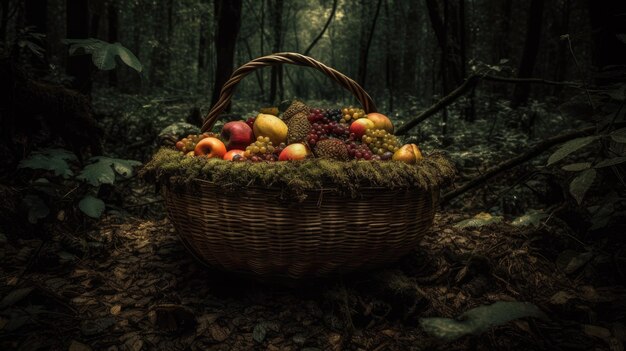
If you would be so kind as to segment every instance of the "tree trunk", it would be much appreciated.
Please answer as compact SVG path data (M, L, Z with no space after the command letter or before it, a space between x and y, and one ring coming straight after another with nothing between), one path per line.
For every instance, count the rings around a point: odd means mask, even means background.
M446 53L442 57L443 65L445 65L446 80L445 85L450 86L460 85L463 80L460 61L461 55L459 48L458 32L458 22L453 17L457 18L456 11L451 11L450 7L455 5L447 1L443 1L443 20L440 14L439 5L437 0L426 0L426 3L432 27L441 51ZM455 16L450 16L449 13L455 13ZM444 72L442 67L442 77ZM451 43L457 43L453 46Z
M594 65L601 70L609 66L626 64L626 37L623 36L626 31L626 1L597 1L589 0L588 3L590 20L592 28L593 54L592 60Z
M283 4L283 0L273 0L272 3L271 10L273 21L273 45L272 49L273 53L280 52L282 45L282 24ZM277 102L277 92L279 87L282 86L282 65L273 65L271 69L270 92L268 102L272 104Z
M89 4L88 0L67 0L66 4L67 22L67 37L70 39L85 39L89 37L90 29L89 21L90 17L89 12ZM92 84L92 80L91 76L93 67L90 55L79 55L68 57L66 70L68 75L75 77L70 87L88 96L91 96Z
M161 88L166 86L169 73L170 65L171 48L170 47L171 38L170 17L173 11L173 0L169 0L167 1L159 1L157 4L157 22L154 34L158 43L158 44L152 51L152 55L150 71L150 86L153 88L157 87Z
M108 8L107 18L108 28L108 42L114 43L118 41L118 27L119 23L118 16L118 8L116 5L115 1L110 1ZM109 86L113 87L117 87L118 83L117 70L111 70L108 74L108 78Z
M567 40L560 40L557 51L557 58L554 79L556 81L564 81L567 75L567 71L569 51L569 45ZM571 0L565 0L561 12L561 18L558 27L558 31L557 35L564 35L569 33L569 27L571 8ZM555 86L553 89L553 94L558 95L562 90L562 86Z
M416 70L415 61L418 55L418 40L420 40L419 36L415 36L415 28L418 28L419 22L419 12L418 3L411 0L408 4L408 9L404 18L406 26L404 36L402 74L402 82L403 90L409 93L415 91L416 75ZM387 40L387 44L391 42L391 40Z
M359 61L357 75L357 81L364 89L366 85L367 69L369 51L371 44L375 31L377 21L380 11L382 0L378 0L374 14L369 28L362 26L361 36L359 52Z
M223 85L226 83L233 71L236 40L240 29L241 18L242 0L214 0L215 14L218 23L215 38L216 60L215 81L212 94L212 106L216 103Z
M531 78L535 65L541 38L543 10L544 8L544 0L531 0L527 25L527 30L525 42L521 60L518 72L518 78ZM530 94L530 84L525 83L521 83L515 86L511 107L517 107L527 102Z
M34 32L38 33L47 34L47 0L26 0L24 3L24 8L25 12L24 17L26 26L31 26L34 28ZM40 59L30 55L25 56L33 59L28 61L38 73L42 73L48 70L47 60L48 52L48 47L46 38L41 40L36 40L37 44L44 48L43 57Z
M0 17L0 46L4 46L6 39L8 22L9 20L9 16L10 0L0 0L0 10L2 15Z

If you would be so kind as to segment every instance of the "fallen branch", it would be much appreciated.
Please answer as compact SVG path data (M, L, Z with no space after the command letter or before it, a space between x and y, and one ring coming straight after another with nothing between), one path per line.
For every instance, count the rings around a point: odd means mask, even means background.
M464 80L466 81L448 95L440 100L429 108L413 119L403 124L395 133L397 135L403 135L415 126L445 107L449 105L472 88L474 86L478 83L479 77L478 75L473 75Z
M567 141L593 133L596 128L594 127L588 127L583 129L577 130L571 132L558 135L540 142L519 156L509 159L497 165L490 168L482 174L468 182L462 186L445 194L441 198L441 204L445 204L452 199L484 183L500 173L506 170L510 169L531 159L554 146Z
M506 83L527 83L553 85L567 86L567 87L583 89L583 85L573 82L560 82L536 78L514 78L475 74L468 77L463 84L458 87L449 94L411 120L399 127L395 133L397 135L404 135L411 129L429 117L435 114L442 109L453 103L458 98L467 92L481 80Z

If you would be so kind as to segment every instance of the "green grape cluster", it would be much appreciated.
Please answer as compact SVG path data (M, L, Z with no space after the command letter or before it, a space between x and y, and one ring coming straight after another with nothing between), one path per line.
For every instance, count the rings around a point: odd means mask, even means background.
M186 154L191 151L194 151L196 144L201 140L208 137L215 137L215 133L205 133L193 135L191 134L184 138L183 138L176 143L176 148Z
M357 119L365 117L366 115L364 110L360 108L356 108L351 106L350 107L346 107L342 108L341 113L342 116L340 120L341 123L345 123L349 124L353 121Z
M376 155L382 155L386 152L394 152L398 150L402 145L396 136L393 135L382 129L368 129L365 135L361 138L362 142L366 144L372 151Z
M269 137L259 136L255 142L246 147L246 149L244 152L244 157L254 162L264 160L270 160L271 157L273 161L275 148Z

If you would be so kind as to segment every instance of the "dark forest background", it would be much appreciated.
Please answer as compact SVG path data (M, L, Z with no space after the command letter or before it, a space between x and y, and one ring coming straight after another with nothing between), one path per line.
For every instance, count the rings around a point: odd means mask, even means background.
M623 350L625 341L626 227L626 1L590 0L63 0L0 0L0 349L140 350L145 349L304 349L316 350L499 349L582 349ZM364 279L324 282L309 289L286 290L209 272L190 258L173 233L159 192L136 174L160 147L170 147L183 136L199 133L204 119L234 69L255 58L277 52L296 52L313 57L354 79L371 95L380 112L390 117L403 143L417 143L425 155L442 151L458 169L454 184L442 189L434 227L418 250L387 270L366 275ZM314 107L338 108L360 104L354 97L316 69L285 65L257 70L238 84L231 106L212 130L218 133L224 122L257 116L261 108L284 107L297 98ZM448 321L454 328L481 321L456 341L423 329L423 317L467 318ZM478 305L515 301L532 301L532 309L475 312ZM513 316L549 317L508 322Z

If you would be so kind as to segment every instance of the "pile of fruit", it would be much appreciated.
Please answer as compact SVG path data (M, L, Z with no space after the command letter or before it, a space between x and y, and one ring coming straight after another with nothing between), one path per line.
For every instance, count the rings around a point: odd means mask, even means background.
M351 107L340 109L325 109L311 108L299 101L295 101L281 115L276 108L264 109L256 116L244 121L232 121L225 124L219 136L211 133L206 133L199 135L190 135L176 143L176 148L186 155L221 159L237 162L267 162L301 160L314 157L345 161L356 160L400 161L413 164L423 157L416 144L402 144L398 138L393 135L394 127L390 119L381 113L365 113L362 109Z

